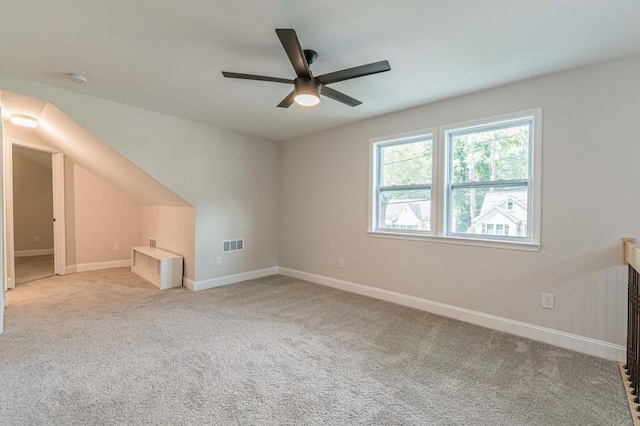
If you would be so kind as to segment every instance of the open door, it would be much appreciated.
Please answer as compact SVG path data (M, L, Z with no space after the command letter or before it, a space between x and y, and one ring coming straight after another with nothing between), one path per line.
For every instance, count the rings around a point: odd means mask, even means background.
M64 155L61 153L52 153L52 174L53 196L53 215L54 247L54 274L59 275L66 275L66 251L65 234L66 230L65 215L65 197L64 190L65 186L64 179Z

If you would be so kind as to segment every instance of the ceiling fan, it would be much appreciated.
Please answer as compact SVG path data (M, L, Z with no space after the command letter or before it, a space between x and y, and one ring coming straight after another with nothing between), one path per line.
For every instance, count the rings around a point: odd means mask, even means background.
M294 102L303 106L312 106L318 104L322 95L352 107L359 106L362 102L327 86L328 84L388 71L391 69L387 60L377 62L325 74L315 77L309 67L317 59L318 55L315 51L302 49L294 29L275 29L277 34L297 75L295 79L289 79L222 71L224 77L231 78L264 81L290 84L294 84L294 90L277 105L278 107L287 108Z

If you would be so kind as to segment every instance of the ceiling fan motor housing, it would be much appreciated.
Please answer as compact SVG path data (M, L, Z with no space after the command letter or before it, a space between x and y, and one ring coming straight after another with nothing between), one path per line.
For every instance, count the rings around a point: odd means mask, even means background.
M315 78L308 79L302 78L297 78L294 82L294 91L296 95L301 94L309 94L314 95L319 97L321 88L321 83Z

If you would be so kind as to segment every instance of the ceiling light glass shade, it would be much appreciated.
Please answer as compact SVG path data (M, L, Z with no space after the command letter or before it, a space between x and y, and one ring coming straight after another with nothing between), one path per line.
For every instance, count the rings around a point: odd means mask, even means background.
M312 106L317 105L320 101L319 97L317 95L309 93L300 93L295 95L294 100L298 105L305 106Z
M320 91L321 89L320 82L314 78L311 79L297 78L294 83L294 100L298 105L305 106L312 106L317 105L320 101Z
M36 128L38 124L38 120L32 117L26 115L18 114L12 114L10 120L11 123L19 126L31 128Z

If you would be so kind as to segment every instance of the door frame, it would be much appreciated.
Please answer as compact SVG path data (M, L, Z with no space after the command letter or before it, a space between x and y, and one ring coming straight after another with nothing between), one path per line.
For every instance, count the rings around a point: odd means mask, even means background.
M54 237L54 274L59 275L66 275L65 209L64 196L64 155L54 148L12 138L7 138L4 143L3 168L4 220L4 237L5 263L4 274L5 290L15 288L15 262L14 239L13 194L13 145L50 153L52 158L53 217Z

